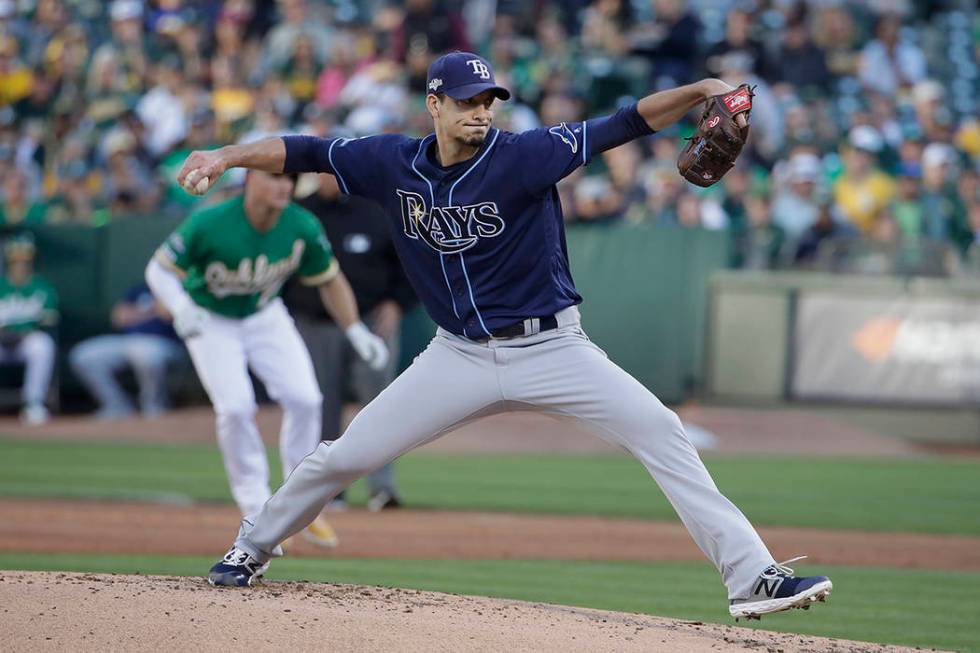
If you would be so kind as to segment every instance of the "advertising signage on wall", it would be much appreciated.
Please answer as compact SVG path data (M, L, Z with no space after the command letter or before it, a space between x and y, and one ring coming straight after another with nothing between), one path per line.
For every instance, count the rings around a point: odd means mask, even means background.
M980 397L980 303L951 299L902 298L888 299L801 292L797 299L790 392L794 398L805 399L869 400L887 402L945 404L976 404Z

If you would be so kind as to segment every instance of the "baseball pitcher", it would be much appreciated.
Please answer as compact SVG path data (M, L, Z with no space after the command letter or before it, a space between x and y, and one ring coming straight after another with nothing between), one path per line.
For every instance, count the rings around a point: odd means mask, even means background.
M353 294L334 257L319 220L291 201L296 176L252 170L247 173L243 194L198 211L181 224L156 253L146 268L146 280L153 292L174 317L174 327L184 341L215 410L217 437L233 496L244 517L258 512L270 496L268 462L255 420L256 402L247 368L252 369L283 409L279 446L285 476L320 443L321 397L307 350L279 297L282 284L295 273L303 283L318 287L322 303L346 333L355 351L373 367L384 367L389 356L383 341L361 323ZM312 515L302 535L317 544L335 547L337 538L325 520Z
M631 376L612 363L581 329L577 305L581 302L570 273L556 182L604 151L669 126L707 98L744 92L714 79L656 93L609 116L511 134L493 127L493 102L510 98L508 90L496 85L490 63L477 55L454 51L429 66L426 104L435 132L419 140L392 134L353 139L292 136L191 154L178 176L182 184L211 183L235 165L272 172L322 171L335 175L343 192L370 197L385 207L406 273L439 329L433 341L411 366L359 414L344 435L331 445L320 444L257 514L245 519L232 549L210 570L209 581L217 585L248 585L265 570L277 544L309 523L331 497L357 478L469 420L516 406L574 417L589 423L599 434L629 451L643 464L666 495L702 551L718 569L727 588L732 616L749 617L808 605L828 594L833 586L825 576L797 577L788 566L777 564L748 520L716 487L674 413Z

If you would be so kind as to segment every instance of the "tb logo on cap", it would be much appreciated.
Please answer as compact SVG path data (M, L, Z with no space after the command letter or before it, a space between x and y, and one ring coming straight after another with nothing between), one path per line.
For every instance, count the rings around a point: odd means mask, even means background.
M467 60L466 64L472 66L474 75L479 75L483 79L489 79L491 76L488 66L478 59Z

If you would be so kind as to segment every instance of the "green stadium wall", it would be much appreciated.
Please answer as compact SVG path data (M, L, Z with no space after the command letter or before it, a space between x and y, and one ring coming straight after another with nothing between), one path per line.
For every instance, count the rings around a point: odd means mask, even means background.
M585 300L582 306L583 322L592 339L616 361L666 402L680 401L691 387L702 383L709 276L725 264L727 253L724 234L665 227L613 225L568 228L567 237L573 275ZM62 316L59 337L62 353L81 339L109 331L109 310L126 289L140 280L147 260L177 224L176 218L126 218L99 228L57 225L39 227L36 231L39 255L37 268L59 291ZM420 308L407 317L404 327L401 358L403 368L425 347L435 330L431 321ZM76 387L73 379L63 371L61 381L63 389Z

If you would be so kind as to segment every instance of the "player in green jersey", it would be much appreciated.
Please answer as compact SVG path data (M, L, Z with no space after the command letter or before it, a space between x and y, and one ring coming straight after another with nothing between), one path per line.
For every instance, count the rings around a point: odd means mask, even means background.
M25 364L22 419L29 424L35 425L47 422L48 412L44 405L44 400L49 388L56 350L54 339L44 330L55 325L58 319L57 294L50 284L34 272L35 243L32 236L26 233L8 239L4 246L6 273L0 280L0 363L18 362Z
M215 408L217 434L233 496L244 516L256 513L270 496L268 462L255 420L256 404L248 367L264 382L269 394L284 410L279 445L285 476L320 443L321 398L308 351L278 295L283 284L294 273L306 284L317 286L325 307L345 331L355 350L372 366L383 367L389 355L382 339L371 333L360 320L354 296L317 218L291 202L295 176L250 171L246 177L244 194L201 209L184 221L157 251L147 268L146 279L152 291L173 315L175 329L185 341L198 374ZM324 546L336 545L336 538L326 521L319 518L303 533L309 539Z

